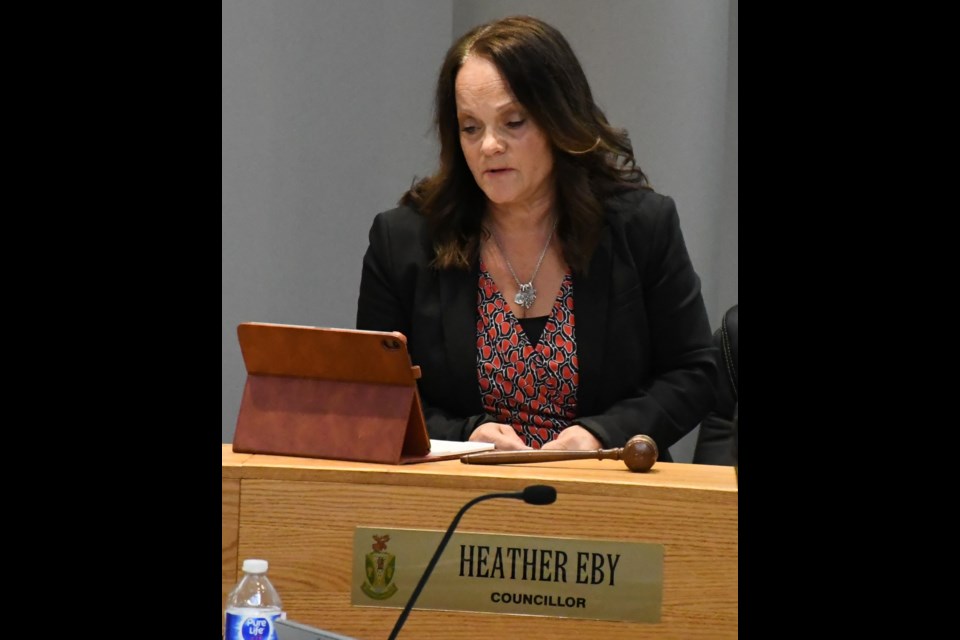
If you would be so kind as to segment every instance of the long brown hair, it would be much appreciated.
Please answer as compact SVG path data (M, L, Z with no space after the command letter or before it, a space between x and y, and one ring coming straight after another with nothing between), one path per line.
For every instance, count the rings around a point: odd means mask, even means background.
M439 171L417 182L401 199L399 203L414 206L426 216L432 228L435 252L434 265L439 268L471 268L477 257L486 198L472 176L461 149L455 93L455 79L467 55L478 55L491 61L502 74L517 100L549 138L553 149L558 223L556 232L562 242L565 260L575 270L584 271L596 246L603 223L602 198L624 190L650 187L646 177L637 165L627 131L612 127L593 99L587 79L570 45L559 31L535 17L513 16L475 27L458 39L447 52L437 83L434 119L440 142Z

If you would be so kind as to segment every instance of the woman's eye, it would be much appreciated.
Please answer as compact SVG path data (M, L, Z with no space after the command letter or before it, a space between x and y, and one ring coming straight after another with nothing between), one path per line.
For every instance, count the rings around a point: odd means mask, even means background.
M508 121L507 124L508 128L515 129L515 128L519 128L521 126L525 123L525 119L519 119L521 120Z
M472 134L476 132L477 128L476 126L472 125L469 125L462 127L461 131L467 134Z

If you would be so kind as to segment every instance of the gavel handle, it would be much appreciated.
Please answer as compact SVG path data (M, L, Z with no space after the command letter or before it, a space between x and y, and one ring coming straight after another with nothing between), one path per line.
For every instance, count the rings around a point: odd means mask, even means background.
M461 462L467 464L484 464L489 465L540 462L547 462L586 459L619 459L621 449L599 449L590 451L538 450L510 451L490 451L467 454L460 457Z

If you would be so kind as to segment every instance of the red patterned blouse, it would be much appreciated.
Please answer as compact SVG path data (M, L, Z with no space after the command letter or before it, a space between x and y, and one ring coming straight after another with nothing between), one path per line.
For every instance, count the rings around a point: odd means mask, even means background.
M576 395L579 377L576 344L572 275L568 272L565 276L540 340L534 347L481 261L478 298L477 347L478 379L485 412L501 423L511 424L528 446L538 449L545 443L556 438L560 431L570 425L576 416Z

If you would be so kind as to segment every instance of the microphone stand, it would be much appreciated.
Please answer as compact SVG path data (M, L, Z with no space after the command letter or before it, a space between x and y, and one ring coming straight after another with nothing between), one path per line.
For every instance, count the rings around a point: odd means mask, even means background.
M548 504L555 499L556 493L551 487L536 485L522 492L485 494L472 499L461 508L450 524L437 548L403 610L399 616L388 639L395 640L402 626L407 618L446 546L451 538L458 523L467 510L476 504L483 501L496 498L506 498L521 499L534 504ZM546 489L553 491L552 496L542 490Z

